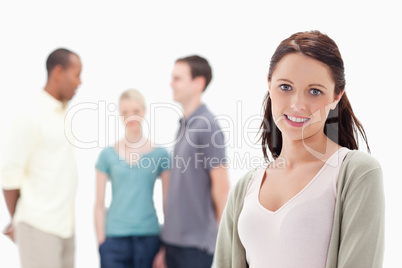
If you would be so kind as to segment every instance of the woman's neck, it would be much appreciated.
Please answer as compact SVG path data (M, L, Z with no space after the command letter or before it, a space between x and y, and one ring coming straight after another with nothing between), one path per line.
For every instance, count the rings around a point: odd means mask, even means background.
M125 136L122 140L123 143L128 147L133 148L134 145L139 144L145 144L146 140L147 141L146 137L144 137L142 132L141 130L131 131L127 130Z
M332 141L322 132L322 135L311 137L307 139L294 141L283 137L283 143L281 152L279 158L282 158L285 162L287 167L291 168L298 165L310 162L321 161L325 162L334 153L338 150L340 146Z

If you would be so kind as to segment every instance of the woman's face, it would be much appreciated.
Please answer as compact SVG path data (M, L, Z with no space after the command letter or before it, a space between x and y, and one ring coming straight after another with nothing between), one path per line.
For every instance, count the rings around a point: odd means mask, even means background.
M273 117L284 138L286 137L292 140L305 140L318 134L322 136L324 126L330 110L335 108L340 99L341 95L335 95L334 90L335 84L330 74L329 68L323 63L300 53L293 53L285 56L278 62L269 83L269 87Z
M134 99L125 98L127 99L121 99L119 108L120 110L120 114L122 117L123 125L125 126L126 130L140 130L142 121L145 114L145 109L143 105Z

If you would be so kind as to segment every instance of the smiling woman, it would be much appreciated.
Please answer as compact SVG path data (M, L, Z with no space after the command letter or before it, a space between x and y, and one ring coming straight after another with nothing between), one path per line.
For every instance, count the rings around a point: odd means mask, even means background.
M339 94L335 94L333 89L335 85L326 66L322 63L312 58L299 53L292 53L285 56L277 65L274 72L268 82L269 86L269 95L271 99L272 110L272 114L275 124L279 129L281 133L291 140L298 139L303 139L307 141L314 139L313 135L322 135L325 122L324 118L327 118L330 110L335 108L342 96L343 91Z
M269 90L265 99L265 115L261 125L263 154L268 159L267 146L275 160L266 166L249 171L231 192L219 230L216 255L216 267L256 267L307 267L311 268L362 267L382 267L384 240L384 199L381 168L376 160L368 154L358 151L357 132L361 133L368 146L364 130L354 114L345 93L345 79L343 61L335 42L327 36L317 31L297 33L282 41L272 57L268 77ZM276 165L279 160L286 165Z
M292 107L297 109L295 118L301 110L298 106L303 99L298 97L309 97L310 110L309 118L315 112L315 120L310 120L309 125L320 122L324 123L324 132L331 140L340 145L353 149L358 149L358 139L356 135L359 132L369 148L365 131L353 111L344 89L346 84L343 60L335 42L327 36L316 32L294 34L281 42L271 59L268 77L269 90L265 99L265 119L261 125L262 129L274 128L274 131L264 131L262 135L262 143L264 156L268 159L267 146L275 159L280 154L282 147L282 133L277 126L280 119L290 119L283 115L275 118L271 116L272 112L272 93L276 94L275 89L270 87L280 87L284 91L293 91L292 97L296 96L297 100ZM292 80L299 83L298 85L294 85ZM322 107L321 111L318 107Z

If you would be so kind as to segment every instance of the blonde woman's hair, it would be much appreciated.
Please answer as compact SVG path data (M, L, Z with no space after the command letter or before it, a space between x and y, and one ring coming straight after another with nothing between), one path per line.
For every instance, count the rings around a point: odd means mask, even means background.
M129 99L134 100L141 104L145 109L146 105L145 107L145 101L144 97L138 90L134 89L129 89L125 91L121 94L121 95L119 99L119 103L120 102L124 99Z

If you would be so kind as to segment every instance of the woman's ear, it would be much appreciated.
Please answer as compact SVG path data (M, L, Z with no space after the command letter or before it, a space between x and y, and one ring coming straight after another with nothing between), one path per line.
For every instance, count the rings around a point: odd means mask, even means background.
M334 100L331 104L331 105L330 109L333 110L334 110L341 99L345 91L345 89L343 89L339 95L336 95L335 93Z

